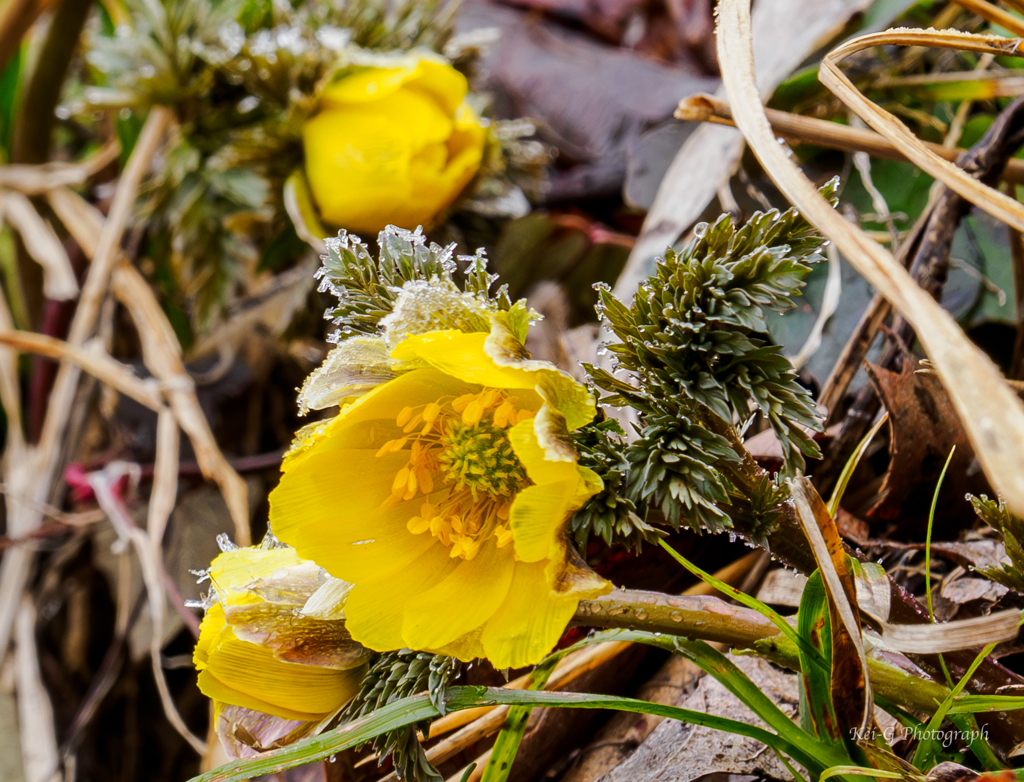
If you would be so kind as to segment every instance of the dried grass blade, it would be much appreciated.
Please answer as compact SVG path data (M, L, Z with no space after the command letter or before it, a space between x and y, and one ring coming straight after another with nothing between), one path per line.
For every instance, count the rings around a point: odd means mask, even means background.
M869 129L856 128L830 121L767 108L765 112L775 134L793 143L802 143L849 152L866 152L872 157L890 160L907 160L906 156L883 136ZM682 120L706 122L734 126L730 103L716 96L699 94L680 101L674 116ZM1001 177L1004 181L1024 185L1024 160L1012 159L1007 164ZM929 142L922 142L930 150L943 159L954 162L965 149L957 147L947 147Z
M957 4L990 22L998 25L1018 36L1024 35L1024 20L984 0L957 0Z
M42 681L35 636L36 628L36 612L29 597L24 595L17 614L15 666L19 722L25 782L54 782L61 778L53 711L49 695Z
M8 496L8 532L16 537L24 537L39 528L43 518L41 510L49 500L59 469L63 443L80 375L80 368L64 362L60 367L52 389L47 413L38 445L18 465L7 464L5 478L19 496L13 500ZM117 247L134 203L138 187L172 117L171 110L156 106L150 111L123 174L111 205L110 215L98 240L93 263L89 269L69 332L68 343L81 346L93 332L103 298L107 295L110 274ZM30 549L19 546L7 550L0 564L0 654L4 653L9 642L17 606L29 574L33 554Z
M985 616L928 625L883 625L882 640L899 651L908 654L935 654L975 648L989 644L1006 642L1015 639L1019 631L1022 613L1019 609L1008 609Z
M2 207L4 218L18 231L28 253L43 269L43 290L47 298L60 301L73 299L78 295L79 287L66 250L52 229L40 215L26 196L19 192L9 192L4 197Z
M777 142L766 117L754 81L749 22L749 0L721 0L719 7L719 60L737 124L766 171L787 198L826 236L835 242L845 258L898 309L915 330L952 399L986 475L1013 512L1024 515L1024 406L988 357L974 346L943 308L922 290L889 252L835 212Z
M0 349L0 400L7 418L7 442L3 458L9 463L13 460L20 460L25 448L21 407L21 394L17 363L17 354L12 350ZM0 288L0 332L13 332L14 322L4 292Z
M823 59L819 73L820 81L880 134L884 136L913 163L942 182L952 190L998 219L1020 230L1024 230L1024 205L1004 194L983 184L952 163L935 154L900 121L862 95L840 69L838 63L850 55L875 46L888 45L937 47L1013 56L1020 48L1021 40L967 34L958 31L910 30L900 29L862 36L845 43L828 53Z
M163 565L156 556L158 547L151 545L147 534L136 526L126 511L113 487L124 474L123 463L113 462L104 470L88 474L88 481L96 496L97 502L107 515L121 539L131 543L138 557L153 626L150 647L152 669L166 717L179 734L187 741L201 757L207 753L207 745L189 730L179 713L168 688L161 663L162 628L166 605L166 599L162 578Z
M197 398L193 381L183 366L180 345L167 319L148 284L134 267L123 262L115 271L113 278L113 293L129 311L141 339L146 366L161 382L179 425L188 435L193 445L201 471L217 483L223 495L235 527L235 542L242 546L251 545L248 492L245 482L229 463L219 448Z
M43 334L21 331L0 332L0 343L22 352L28 352L54 359L68 361L123 394L158 412L164 406L160 391L156 384L139 378L130 367L109 356L98 343L91 341L84 346L76 346Z
M143 344L143 355L148 369L162 382L179 425L192 441L202 473L213 479L221 489L235 525L235 540L240 545L250 545L248 493L244 482L220 451L195 395L194 384L184 367L181 349L173 330L149 286L134 268L119 254L120 263L114 274L114 294L124 303L136 325ZM73 191L65 188L49 193L50 204L87 256L97 251L104 223L102 214Z
M873 718L870 676L862 638L862 631L856 607L856 586L841 539L828 510L807 478L799 477L788 482L798 518L812 548L828 598L832 643L832 669L830 674L833 705L844 729L856 726L863 728L869 727ZM853 671L852 657L857 659L860 671Z
M120 152L120 145L115 137L89 157L77 163L52 162L39 165L8 164L0 167L0 187L21 192L27 195L38 195L58 187L80 185L114 161Z

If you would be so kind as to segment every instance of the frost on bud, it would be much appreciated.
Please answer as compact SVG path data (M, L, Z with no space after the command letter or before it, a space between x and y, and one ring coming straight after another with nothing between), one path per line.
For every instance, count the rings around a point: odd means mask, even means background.
M408 336L449 329L465 332L489 332L494 308L477 295L459 290L451 281L435 278L428 281L414 280L406 282L398 293L392 312L380 321L388 347L393 347Z

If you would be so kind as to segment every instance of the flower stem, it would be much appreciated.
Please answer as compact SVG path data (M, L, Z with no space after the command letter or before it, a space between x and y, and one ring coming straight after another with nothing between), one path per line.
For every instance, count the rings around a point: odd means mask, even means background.
M793 671L799 671L799 657L796 646L782 635L769 619L752 609L733 605L713 596L678 596L634 590L616 590L613 594L581 602L573 620L573 625L603 628L619 628L639 630L727 644L738 650L749 650ZM932 713L948 694L948 689L940 684L905 671L893 663L869 657L869 671L874 692L886 700L912 711Z

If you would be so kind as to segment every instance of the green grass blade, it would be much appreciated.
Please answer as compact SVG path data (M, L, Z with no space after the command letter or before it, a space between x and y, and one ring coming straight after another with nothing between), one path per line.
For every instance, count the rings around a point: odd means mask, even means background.
M1024 696L978 695L972 695L957 697L948 710L948 714L1000 712L1024 709Z
M784 617L762 602L738 589L729 585L712 575L704 571L681 555L663 540L659 540L659 544L678 562L691 573L715 588L727 597L734 599L743 605L759 612L775 625L785 637L806 653L809 658L816 659L820 665L825 665L825 661L818 650L806 643Z
M852 475L868 446L883 425L888 419L888 412L885 412L882 416L860 442L844 466L831 497L827 504L830 515L834 518L839 509L840 503Z
M831 632L827 596L819 571L815 571L808 580L802 594L797 616L797 631L806 644L816 649L826 662L824 667L815 665L802 648L798 647L801 666L801 687L800 696L801 724L804 730L821 739L836 742L842 739L832 702L831 691Z
M824 782L828 779L837 776L851 775L854 776L869 776L877 778L896 779L902 779L904 775L894 771L890 771L861 766L849 765L838 766L838 765L825 770L819 778L818 782Z
M961 692L980 665L988 655L995 648L996 644L990 644L981 651L961 678L938 707L925 727L926 735L934 735L949 711L955 699ZM914 754L913 765L923 770L925 765L931 766L937 753L936 742L930 738L920 742Z
M478 687L454 687L449 690L448 711L496 705L602 709L647 714L678 720L755 739L777 752L786 754L815 775L824 769L824 763L772 732L742 722L682 708L615 696ZM425 694L398 700L371 714L320 735L308 738L284 748L267 752L256 758L231 762L195 778L190 782L241 782L260 775L277 773L298 765L320 761L346 749L362 744L387 731L438 716L437 710Z
M483 773L482 782L505 782L510 772L529 718L533 710L533 706L514 706L510 710L493 746L491 754ZM528 676L525 689L534 691L543 689L556 665L564 654L551 655L540 663Z

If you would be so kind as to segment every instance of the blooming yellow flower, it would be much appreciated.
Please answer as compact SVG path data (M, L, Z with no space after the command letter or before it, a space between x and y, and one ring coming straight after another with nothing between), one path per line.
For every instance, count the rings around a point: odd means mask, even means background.
M408 648L450 655L465 660L484 656L500 669L536 663L553 648L581 600L611 591L611 586L586 567L567 540L567 524L572 512L603 486L599 477L579 464L568 433L595 417L595 403L585 388L546 362L529 360L514 326L499 312L490 333L440 330L403 337L390 353L398 374L345 406L331 422L306 428L285 460L281 482L271 495L271 523L277 535L332 574L353 585L345 603L346 625L355 640L378 651Z
M303 130L307 178L322 216L327 222L361 233L374 233L390 224L413 226L429 223L459 195L480 168L487 134L477 114L464 100L469 89L465 77L447 63L426 56L402 59L389 67L362 66L355 68L323 90L321 111L305 123Z
M216 702L218 715L227 704L290 720L316 722L338 710L357 693L366 669L369 652L351 641L337 612L332 616L304 613L303 609L317 593L321 569L312 563L301 561L292 548L263 549L251 547L222 552L212 563L209 573L216 600L206 611L193 659L199 672L198 683L201 691Z

